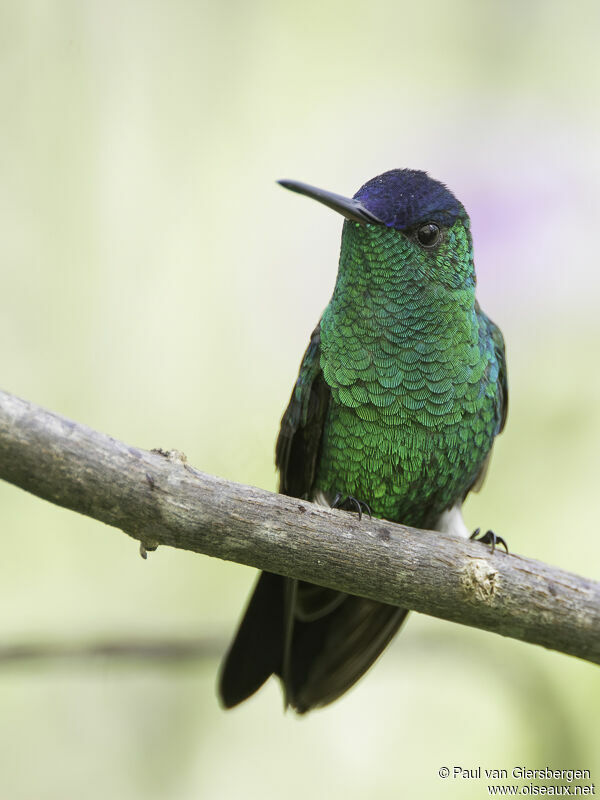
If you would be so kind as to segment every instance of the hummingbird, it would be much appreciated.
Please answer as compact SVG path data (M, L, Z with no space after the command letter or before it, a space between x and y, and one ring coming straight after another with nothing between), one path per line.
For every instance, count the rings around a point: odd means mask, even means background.
M333 295L310 339L275 445L280 493L416 527L476 538L480 529L470 535L462 518L462 505L469 492L479 490L488 466L494 439L504 428L508 405L505 347L501 331L481 309L475 297L476 282L470 220L465 208L445 185L419 170L394 169L369 180L350 198L292 180L278 181L283 187L316 200L344 216L338 274ZM369 669L402 625L408 610L274 574L262 572L220 671L219 693L224 708L233 707L250 696L273 674L281 680L286 704L301 714L337 700ZM477 540L491 545L507 543L490 530Z

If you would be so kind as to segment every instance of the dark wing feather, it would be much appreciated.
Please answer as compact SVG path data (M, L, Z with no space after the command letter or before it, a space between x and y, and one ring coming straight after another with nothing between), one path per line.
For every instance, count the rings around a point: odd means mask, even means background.
M279 492L294 497L310 499L315 476L324 424L330 399L330 390L323 377L320 364L320 325L312 333L310 343L304 355L296 384L281 422L280 430L276 445L276 466L280 474Z
M497 410L499 425L497 433L501 433L505 426L508 410L508 397L509 399L505 347L505 342L501 330L488 317L488 321L493 342L496 356L499 366L499 371L498 382L499 388Z
M500 329L480 308L476 302L476 311L481 321L487 328L487 333L491 339L498 366L498 391L495 409L497 426L495 435L501 434L505 426L508 410L508 385L504 339ZM467 489L464 495L463 500L470 491L477 492L482 488L489 465L492 451L490 450L474 481Z

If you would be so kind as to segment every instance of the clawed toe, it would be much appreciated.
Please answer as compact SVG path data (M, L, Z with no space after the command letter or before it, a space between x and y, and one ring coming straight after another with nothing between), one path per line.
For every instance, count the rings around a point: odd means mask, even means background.
M503 538L495 534L492 530L488 530L487 532L480 536L480 528L477 528L470 537L471 540L477 541L482 543L491 545L491 553L493 554L497 545L502 545L508 554L509 551L507 544Z
M358 515L360 521L362 518L363 511L368 514L369 518L372 518L372 513L370 507L367 503L349 495L344 495L338 491L330 507L350 511L355 511Z

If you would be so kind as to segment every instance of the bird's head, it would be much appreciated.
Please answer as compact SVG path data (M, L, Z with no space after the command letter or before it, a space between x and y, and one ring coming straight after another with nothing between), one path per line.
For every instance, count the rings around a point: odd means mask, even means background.
M284 187L317 200L346 217L343 235L342 252L357 249L372 259L378 252L394 272L396 268L414 274L415 279L442 284L451 288L459 288L474 281L473 257L468 215L462 205L444 184L429 177L424 171L396 168L366 182L351 199L295 181L285 180L278 181Z

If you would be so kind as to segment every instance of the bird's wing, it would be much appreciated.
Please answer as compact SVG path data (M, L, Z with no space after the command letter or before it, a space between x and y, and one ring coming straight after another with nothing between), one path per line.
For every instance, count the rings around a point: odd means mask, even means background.
M498 434L503 431L506 421L508 410L508 387L505 348L504 338L500 329L488 318L489 327L499 368L498 383L499 388L497 405L496 407L498 423Z
M324 379L320 363L320 324L312 333L310 343L304 355L297 380L288 405L282 418L280 430L276 445L276 463L280 476L279 491L284 494L301 498L310 499L315 476L324 425L330 398L330 389Z
M496 427L495 435L501 434L505 426L508 410L508 387L504 338L500 329L480 308L476 303L476 310L482 322L485 326L494 354L498 369L497 382L498 388L495 405ZM478 492L483 485L490 462L492 450L490 450L475 479L465 493L464 498L470 491Z

